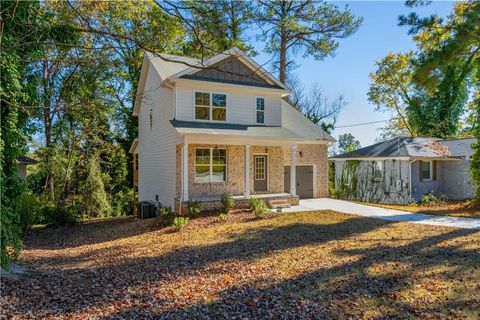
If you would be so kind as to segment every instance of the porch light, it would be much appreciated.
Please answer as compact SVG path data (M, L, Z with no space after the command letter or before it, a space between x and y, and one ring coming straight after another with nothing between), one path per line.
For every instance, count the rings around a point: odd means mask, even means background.
M265 153L268 153L268 147L265 147Z
M303 157L303 151L299 151L299 156L302 157Z

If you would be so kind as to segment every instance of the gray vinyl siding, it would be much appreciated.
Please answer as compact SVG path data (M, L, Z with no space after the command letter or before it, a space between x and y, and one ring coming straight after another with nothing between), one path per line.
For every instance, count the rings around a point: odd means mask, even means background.
M164 205L168 205L173 206L176 192L176 143L179 135L171 125L169 121L174 118L174 94L173 89L161 86L161 78L149 62L149 70L147 78L139 116L139 143L138 147L139 167L139 201L155 200L155 196L158 195L159 201ZM150 110L152 110L152 127L150 130Z

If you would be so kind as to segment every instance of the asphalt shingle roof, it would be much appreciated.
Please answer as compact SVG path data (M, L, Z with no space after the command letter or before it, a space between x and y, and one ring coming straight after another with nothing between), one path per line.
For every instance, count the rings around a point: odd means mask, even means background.
M426 137L400 137L374 144L357 150L332 157L332 159L355 158L364 158L375 157L390 158L402 157L425 158L459 158L469 156L472 152L471 145L474 139L465 139L443 140L438 138Z

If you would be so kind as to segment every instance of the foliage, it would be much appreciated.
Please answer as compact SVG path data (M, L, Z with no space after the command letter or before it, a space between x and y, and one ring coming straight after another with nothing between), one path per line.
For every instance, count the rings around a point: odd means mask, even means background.
M354 151L361 148L360 142L351 134L350 133L346 133L339 136L338 141L338 145L340 154L346 153L349 152Z
M160 216L162 220L165 224L169 225L173 224L175 217L175 213L171 207L170 206L168 207L161 207L160 210Z
M189 200L187 203L187 212L189 216L189 217L193 218L198 217L201 211L201 201L199 201Z
M39 215L42 209L42 205L41 201L37 196L30 193L23 193L19 198L19 203L18 212L20 220L20 227L23 234L25 234L28 229L36 222L39 220Z
M219 221L225 222L228 218L228 213L223 212L221 213L220 213L218 217Z
M220 201L221 201L222 207L222 212L226 213L230 213L229 212L233 206L234 206L235 202L231 194L227 192L223 192L225 193L222 193Z
M342 199L355 199L359 197L361 189L360 191L361 186L359 184L358 170L361 163L361 160L347 160L344 164L343 169L340 176L340 180L338 182L338 187L334 193L334 197Z
M189 218L187 217L175 217L172 224L173 229L177 232L179 231L188 224L189 220Z
M265 201L254 196L253 196L248 200L248 204L250 208L253 212L256 218L263 218L269 211L269 209Z
M279 0L269 1L263 0L259 2L259 10L255 14L256 22L262 26L260 39L266 43L265 51L275 57L276 61L275 67L279 73L279 80L283 83L287 83L287 71L294 67L293 55L301 53L304 57L312 56L315 60L322 60L328 56L332 56L339 45L338 40L349 36L357 31L363 19L354 17L347 5L343 11L335 4L329 2L308 0L300 1L285 1Z
M57 227L71 225L75 224L80 218L77 211L76 212L75 207L71 210L73 208L65 206L49 203L42 207L41 215L43 219L43 223L44 223L51 227Z
M422 196L422 201L420 201L424 204L434 205L436 204L445 203L448 199L448 197L444 194L436 195L433 191L431 192Z
M101 217L108 216L112 209L108 200L105 190L97 157L93 155L89 160L87 172L87 177L83 185L82 192L84 198L84 202L87 215L95 217Z

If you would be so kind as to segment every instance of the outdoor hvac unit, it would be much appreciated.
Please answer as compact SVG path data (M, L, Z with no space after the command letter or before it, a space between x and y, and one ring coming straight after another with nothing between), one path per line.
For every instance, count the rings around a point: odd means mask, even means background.
M147 219L156 217L157 207L157 203L153 202L149 202L145 201L146 202L140 202L137 204L138 208L138 218L141 219Z

